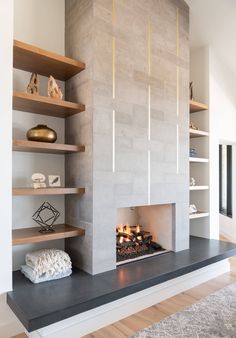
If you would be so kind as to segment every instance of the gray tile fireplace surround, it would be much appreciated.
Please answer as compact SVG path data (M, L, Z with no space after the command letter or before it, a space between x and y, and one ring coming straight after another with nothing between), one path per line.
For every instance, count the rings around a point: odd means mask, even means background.
M86 192L83 197L67 196L65 209L66 223L85 228L85 238L66 239L66 249L76 266L93 275L114 269L116 265L115 235L117 216L117 209L137 206L160 205L171 203L175 205L175 212L173 222L173 248L175 252L188 249L189 243L189 103L189 9L184 0L133 1L125 0L67 0L65 11L65 44L66 56L82 60L86 65L86 69L66 82L66 99L75 102L83 102L87 110L66 119L65 134L67 144L85 144L85 152L65 156L66 186L85 186Z
M144 260L123 265L114 270L93 276L75 268L71 276L63 279L35 285L28 280L18 271L13 274L13 291L7 294L7 303L28 331L30 332L86 311L116 300L129 295L188 273L227 258L236 254L236 244L228 243L221 241L192 237L190 240L190 249L176 253L172 252Z

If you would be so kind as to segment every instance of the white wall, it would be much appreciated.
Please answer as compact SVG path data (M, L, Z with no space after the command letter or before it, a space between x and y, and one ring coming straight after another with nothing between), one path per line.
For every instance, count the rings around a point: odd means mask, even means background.
M64 0L43 0L39 1L25 0L14 0L14 38L63 55L65 52L64 44L65 45L64 31L65 27L65 4ZM47 176L49 174L59 174L62 179L62 186L64 183L64 156L60 155L13 152L13 187L31 186L31 175L36 172L41 172ZM13 139L26 139L26 134L27 130L39 124L45 124L57 131L59 143L64 143L64 119L38 115L15 111L13 113ZM32 216L35 212L45 200L45 197L13 197L13 228L17 228L28 227L36 225L32 220ZM13 248L13 269L17 270L24 261L24 257L26 252L36 249L53 247L64 248L64 240L33 245L17 246ZM30 77L30 73L14 69L13 86L15 90L25 91ZM57 223L64 223L64 196L50 196L46 199L60 211L61 215ZM47 85L47 78L40 76L40 95L46 95ZM60 83L63 90L64 84Z
M193 81L193 89L194 99L199 102L208 103L209 101L209 48L207 46L191 51L190 56L190 81ZM210 236L212 221L212 216L190 221L190 231L191 235L209 238ZM195 178L197 185L209 185L209 164L205 163L192 163L190 166L190 176ZM196 205L199 210L207 211L210 210L209 199L210 191L190 191L190 203ZM190 140L190 146L196 148L200 157L210 158L209 149L209 138L197 138ZM209 112L206 111L195 113L190 115L190 121L192 122L203 131L209 131Z
M1 53L0 71L1 75L0 88L1 114L0 133L1 137L0 150L2 160L1 171L1 186L0 193L2 228L0 239L0 294L11 289L12 254L11 241L11 228L20 227L33 226L31 216L45 199L40 197L33 198L29 197L14 197L12 206L11 188L12 177L14 186L21 186L30 185L30 176L37 171L47 174L52 173L60 174L64 182L64 157L57 155L46 155L23 153L13 153L13 173L11 168L12 154L11 156L12 122L13 122L13 138L24 139L26 130L40 123L44 123L58 131L58 142L64 142L64 120L16 111L13 112L13 121L12 120L12 51L13 29L13 0L0 0L0 30ZM14 0L14 38L64 55L65 0ZM6 304L4 293L0 297L0 337L8 338L23 331L23 327ZM16 269L23 263L25 252L41 247L49 247L54 246L63 247L63 241L53 242L49 244L23 246L13 247L13 268ZM30 74L19 70L14 70L14 78L13 89L25 91ZM64 197L51 197L47 200L57 207L62 214L59 221L64 222ZM41 83L41 93L46 94L47 79L40 77Z
M218 171L218 161L219 163L218 147L219 143L232 144L236 144L236 98L235 91L236 75L218 58L213 49L210 49L210 100L211 110L213 111L211 123L212 127L212 132L214 139L211 146L211 150L215 165L212 175L212 183L215 191L214 194L215 211L218 215L219 188ZM233 219L222 215L219 216L219 231L231 240L236 241L236 188L234 184L236 180L236 145L233 148Z
M212 47L203 47L191 52L191 72L190 77L194 82L195 99L204 102L209 101L209 115L205 114L207 120L202 123L206 125L209 123L210 142L209 145L209 156L210 160L209 167L210 197L210 203L209 207L210 213L210 224L207 218L196 224L192 223L191 234L198 235L205 237L218 238L220 232L230 239L236 241L236 188L233 189L233 219L219 214L219 143L236 144L236 101L235 90L236 76L224 63L218 56ZM233 160L233 183L236 180L236 153L234 145ZM199 117L191 118L195 122L199 123ZM203 168L199 166L197 169L199 173ZM200 114L203 116L204 112Z
M11 174L12 170L11 151L12 127L12 99L11 95L12 83L12 48L13 26L13 1L0 0L0 53L1 57L0 66L0 72L1 76L0 87L1 117L0 130L1 140L0 144L1 164L1 176L0 201L1 223L0 248L0 294L12 288L11 287L11 226L12 222L11 211Z

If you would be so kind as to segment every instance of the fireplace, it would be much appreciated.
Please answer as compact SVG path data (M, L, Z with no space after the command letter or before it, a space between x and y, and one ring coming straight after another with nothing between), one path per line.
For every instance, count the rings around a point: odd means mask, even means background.
M135 260L142 259L155 255L163 254L169 251L173 250L173 215L175 208L175 204L167 204L163 205L139 206L134 207L118 209L117 215L116 240L116 255L117 265L127 263Z

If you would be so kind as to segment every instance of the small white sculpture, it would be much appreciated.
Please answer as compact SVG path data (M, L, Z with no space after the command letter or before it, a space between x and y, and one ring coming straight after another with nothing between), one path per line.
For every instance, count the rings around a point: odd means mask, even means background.
M191 204L189 207L189 214L194 214L198 212L197 207L196 208L195 204Z
M32 185L33 188L36 189L42 188L46 188L46 183L44 183L46 179L44 175L40 173L34 173L31 178L33 182Z
M196 185L196 181L195 181L194 177L190 177L190 186L195 186Z

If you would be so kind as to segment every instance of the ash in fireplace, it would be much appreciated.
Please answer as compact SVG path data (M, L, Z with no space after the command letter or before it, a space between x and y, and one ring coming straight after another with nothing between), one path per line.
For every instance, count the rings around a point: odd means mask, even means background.
M127 260L133 259L141 256L154 254L158 252L165 251L160 245L152 240L152 235L148 232L142 230L140 225L133 226L125 225L121 225L117 228L116 235L116 250L117 262L121 262Z

